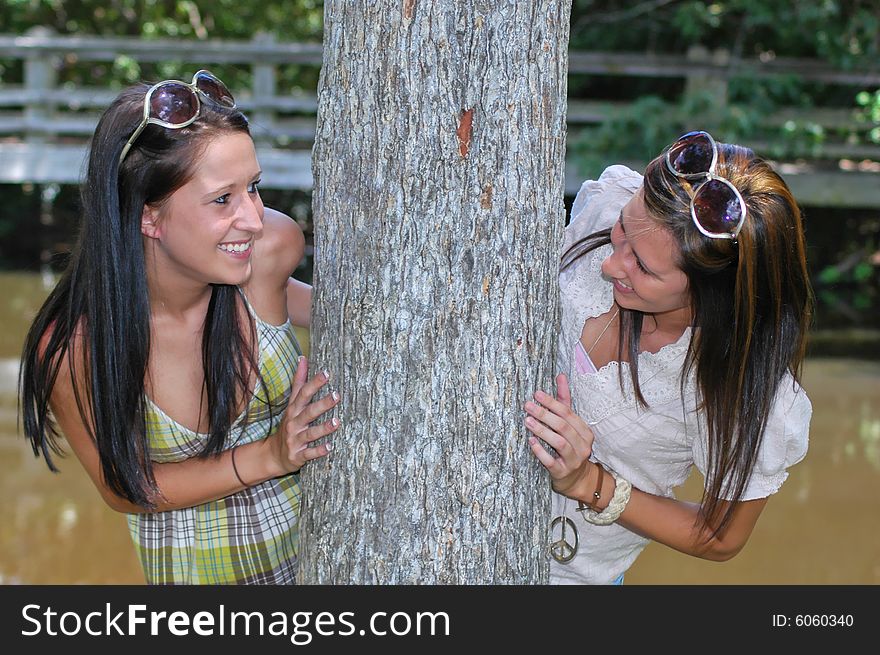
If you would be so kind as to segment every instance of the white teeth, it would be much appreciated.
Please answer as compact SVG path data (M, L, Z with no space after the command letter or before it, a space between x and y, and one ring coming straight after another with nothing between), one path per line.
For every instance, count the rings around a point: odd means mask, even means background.
M249 242L237 244L219 244L219 249L229 252L239 253L247 251L251 246L253 242Z
M627 289L632 290L632 287L626 284L619 280L618 279L618 283L623 287Z

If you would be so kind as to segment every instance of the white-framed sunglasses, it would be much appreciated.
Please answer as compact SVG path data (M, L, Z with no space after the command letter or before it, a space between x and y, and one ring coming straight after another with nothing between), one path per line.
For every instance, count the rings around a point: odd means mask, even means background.
M696 226L701 233L710 238L735 240L745 222L747 211L745 202L741 194L729 180L714 173L718 157L717 144L711 135L704 131L693 131L682 136L666 150L666 164L669 170L678 177L690 180L705 178L702 182L692 185L694 190L690 205L690 212Z
M230 109L237 107L232 94L224 83L207 70L198 70L189 84L176 80L167 80L156 83L146 93L144 99L143 119L126 143L118 161L122 163L135 141L148 124L154 124L171 129L179 129L190 125L198 118L201 107L200 94L216 104Z

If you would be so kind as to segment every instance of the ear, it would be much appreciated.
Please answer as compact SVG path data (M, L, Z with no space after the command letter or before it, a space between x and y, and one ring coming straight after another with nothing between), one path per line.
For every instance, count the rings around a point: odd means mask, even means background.
M141 221L141 231L143 235L149 238L158 239L161 235L161 231L158 212L157 208L148 205L144 205Z

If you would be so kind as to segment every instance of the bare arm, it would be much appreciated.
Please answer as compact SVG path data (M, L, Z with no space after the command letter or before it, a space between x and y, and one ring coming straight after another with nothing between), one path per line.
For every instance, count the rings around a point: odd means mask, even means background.
M629 501L617 523L638 534L690 555L716 561L728 560L737 554L746 543L766 503L766 498L737 503L731 520L725 530L711 537L713 529L703 521L697 504L653 495L634 488ZM561 374L558 378L558 400L542 392L535 393L535 402L526 403L526 427L535 435L553 447L559 453L554 457L533 435L530 439L530 446L534 454L550 473L554 489L559 493L585 503L591 502L599 474L597 465L588 460L592 450L593 432L572 410L567 378ZM614 492L614 479L605 475L598 510L606 508Z
M632 531L689 555L716 561L726 561L735 556L746 544L760 515L767 503L767 498L734 503L736 507L731 521L721 533L711 537L711 529L701 519L698 504L653 495L634 489L629 502L617 522ZM612 482L608 481L608 487L602 495L609 500L613 492ZM722 512L729 502L722 505ZM607 499L600 507L607 505Z
M244 287L247 295L261 317L278 324L289 318L294 325L301 327L310 327L312 286L290 277L304 255L305 241L301 229L289 216L267 207L264 212L263 232L255 247L252 278Z
M309 328L311 321L312 291L312 286L289 277L286 290L288 313L291 321L295 326Z
M336 404L339 399L329 395L311 404L311 398L328 380L320 373L307 382L307 362L303 357L295 375L291 398L279 429L270 437L235 448L235 461L238 472L247 485L240 484L232 465L232 450L225 451L217 457L195 458L173 463L153 463L153 472L159 493L153 500L156 508L148 509L130 502L113 491L104 480L97 446L91 437L75 400L70 369L66 362L62 365L51 399L51 408L61 430L105 502L116 511L130 513L159 512L193 506L221 498L263 481L296 471L307 461L326 455L330 451L327 445L310 448L309 443L338 429L329 421L310 428L309 423Z

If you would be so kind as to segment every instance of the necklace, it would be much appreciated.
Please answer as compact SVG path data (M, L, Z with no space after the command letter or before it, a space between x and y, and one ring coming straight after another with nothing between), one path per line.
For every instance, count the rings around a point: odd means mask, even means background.
M551 538L555 537L557 527L562 529L559 538L551 542L550 549L550 554L557 561L564 564L572 560L577 553L579 541L578 531L575 524L565 513L569 499L565 498L563 505L563 513L552 520L551 525ZM619 314L619 305L611 317L587 351L588 357ZM567 533L570 528L574 541L568 541Z
M608 329L618 316L619 312L619 307L617 307L609 320L603 328L593 343L590 347L586 352L589 355L604 335Z
M551 524L551 537L555 537L557 525L561 527L561 533L559 539L554 540L550 546L550 555L557 561L561 563L566 563L572 560L577 552L578 548L578 534L577 529L573 521L563 513L563 514L554 518ZM568 541L567 534L568 529L572 530L573 538L573 542Z

